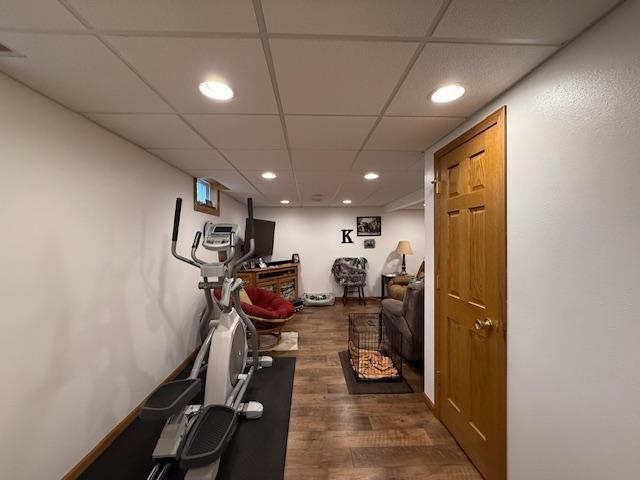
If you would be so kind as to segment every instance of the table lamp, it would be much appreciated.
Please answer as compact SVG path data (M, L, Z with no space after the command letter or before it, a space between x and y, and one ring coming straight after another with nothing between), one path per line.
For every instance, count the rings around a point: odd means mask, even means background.
M412 255L413 253L410 242L408 241L399 241L399 242L395 250L395 252L402 255L402 264L401 275L406 275L406 270L405 255Z

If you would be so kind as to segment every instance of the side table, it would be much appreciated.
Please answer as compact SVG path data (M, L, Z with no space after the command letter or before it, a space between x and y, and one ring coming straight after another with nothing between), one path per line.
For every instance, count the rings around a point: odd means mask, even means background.
M387 298L386 297L386 288L389 281L393 278L399 275L399 273L382 273L381 276L381 299Z

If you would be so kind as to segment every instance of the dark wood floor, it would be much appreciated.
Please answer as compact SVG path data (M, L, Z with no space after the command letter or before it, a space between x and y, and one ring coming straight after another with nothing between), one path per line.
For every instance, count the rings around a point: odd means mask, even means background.
M428 409L421 398L422 386L421 372L405 368L405 376L416 393L396 395L348 395L337 352L346 348L348 312L379 311L379 301L367 301L367 307L359 306L356 300L344 307L339 301L334 307L306 308L289 322L286 329L299 332L299 341L285 473L286 480L475 480L481 477L447 431Z

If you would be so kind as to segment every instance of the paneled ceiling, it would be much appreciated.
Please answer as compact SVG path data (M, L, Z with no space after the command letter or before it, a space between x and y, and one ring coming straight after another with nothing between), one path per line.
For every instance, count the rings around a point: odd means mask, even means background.
M347 197L354 205L381 206L422 188L423 178L422 152L539 64L619 2L612 0L170 0L0 0L0 42L12 50L0 53L0 70L129 140L191 175L217 179L239 200L253 195L257 205L277 205L285 198L293 205L339 205ZM237 96L228 103L216 103L199 94L198 85L206 80L222 80L233 88ZM451 104L434 104L427 99L438 86L456 81L466 87L466 96ZM371 171L381 174L376 181L363 180L364 173ZM268 170L278 174L275 180L263 180L261 173Z

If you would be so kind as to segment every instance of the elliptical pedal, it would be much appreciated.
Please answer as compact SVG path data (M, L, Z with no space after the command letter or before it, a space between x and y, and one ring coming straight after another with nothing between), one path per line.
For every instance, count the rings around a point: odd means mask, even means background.
M182 469L198 468L215 462L222 454L228 443L233 436L238 424L237 416L234 409L223 405L209 405L201 411L185 442L180 459L180 465Z
M140 412L139 417L143 419L161 420L169 418L186 406L200 392L202 385L202 380L197 379L188 379L178 380L166 383L158 387L147 399Z

